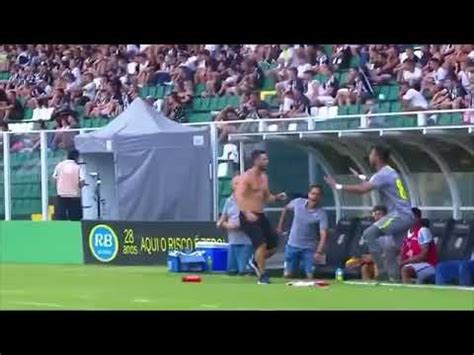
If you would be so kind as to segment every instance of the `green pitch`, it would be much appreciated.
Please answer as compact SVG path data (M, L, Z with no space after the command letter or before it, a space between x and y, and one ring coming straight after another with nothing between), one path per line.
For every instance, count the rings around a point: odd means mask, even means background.
M285 285L285 279L273 278L274 285L257 285L254 277L234 277L223 275L203 275L203 282L199 284L181 283L181 274L170 274L162 267L138 267L46 265L0 264L0 310L143 310L293 310L297 309L316 310L376 310L380 309L441 310L474 310L474 292L470 290L353 285L349 284L332 284L328 289L312 288L298 288Z

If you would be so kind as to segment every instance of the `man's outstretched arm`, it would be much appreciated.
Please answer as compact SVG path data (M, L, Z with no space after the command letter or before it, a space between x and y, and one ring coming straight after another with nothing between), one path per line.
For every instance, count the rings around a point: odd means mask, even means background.
M364 194L369 192L371 191L376 187L371 183L366 181L362 182L359 184L350 185L346 185L338 184L334 178L330 176L325 176L325 180L333 189L342 190L352 193L359 194Z

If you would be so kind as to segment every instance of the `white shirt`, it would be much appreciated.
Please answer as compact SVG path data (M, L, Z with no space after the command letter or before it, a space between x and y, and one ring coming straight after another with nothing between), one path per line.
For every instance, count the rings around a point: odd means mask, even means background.
M138 46L133 44L129 44L128 46L127 44L127 52L130 52L137 53L139 50Z
M399 55L400 62L403 63L408 57L408 56L405 51ZM414 55L420 59L421 59L422 55L422 54L421 50L416 50L418 51L414 51Z
M317 86L318 82L315 80L309 81L307 91L305 93L306 97L307 96L311 101L315 93L315 87Z
M437 70L432 73L432 77L434 78L436 84L438 84L443 81L446 77L448 73L448 71L441 67L440 66Z
M256 44L252 44L250 45L244 45L243 47L247 50L249 50L249 52L254 52L257 46Z
M422 71L420 68L416 67L415 68L413 72L407 71L403 71L403 79L406 81L411 82L409 83L415 82L420 80L422 76Z
M422 94L416 90L412 88L410 88L405 94L403 97L404 100L409 101L411 106L415 106L420 107L425 109L428 108L428 104L426 100Z
M75 80L80 80L81 78L81 70L77 67L76 67L72 69L71 72L74 76L77 79Z
M190 56L183 65L187 67L193 71L197 70L196 69L196 63L198 59L197 56Z
M284 97L283 102L282 108L281 112L286 112L290 111L294 104L294 100L290 98L286 97Z
M134 62L130 62L129 64L128 62L127 68L128 74L132 75L136 74L137 66L138 63Z
M149 61L144 62L146 63L140 63L139 66L139 71L141 72L148 67L149 63Z
M312 68L311 64L307 63L296 66L298 71L297 75L299 78L303 78L304 77L304 73Z
M278 60L283 60L285 66L289 66L293 63L294 55L294 48L291 48L291 47L281 52L278 58Z
M70 198L80 197L81 187L79 186L80 181L85 181L85 177L84 170L75 161L67 159L59 163L55 168L53 174L53 178L55 178L57 182L57 192L59 196L64 197L72 197Z
M204 48L210 52L212 53L216 51L218 46L219 45L207 44Z
M96 94L96 84L93 82L91 82L83 86L83 96L88 97L91 101L95 99L94 98Z
M460 81L462 86L468 94L470 91L470 83L469 78L467 73L463 71L461 71L458 73L458 77Z

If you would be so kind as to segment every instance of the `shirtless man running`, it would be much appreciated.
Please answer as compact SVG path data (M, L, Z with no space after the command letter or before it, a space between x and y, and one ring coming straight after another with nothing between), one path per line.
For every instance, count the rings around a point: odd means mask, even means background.
M264 214L263 210L265 203L272 203L276 201L284 201L287 197L284 192L274 195L270 193L268 185L268 177L266 173L269 160L265 151L261 150L254 150L251 156L253 166L241 175L235 187L235 198L240 210L240 227L250 238L255 249L255 259L250 261L250 265L255 271L258 277L258 284L266 284L270 283L269 277L265 271L266 259L275 253L277 246L277 234Z

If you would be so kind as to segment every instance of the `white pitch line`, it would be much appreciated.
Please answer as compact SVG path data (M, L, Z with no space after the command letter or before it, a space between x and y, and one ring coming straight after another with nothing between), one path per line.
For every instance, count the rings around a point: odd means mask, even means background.
M406 284L392 283L382 283L370 282L348 281L344 281L345 284L357 285L372 286L381 286L400 287L428 289L437 289L454 290L458 290L469 291L474 292L474 287L454 286L431 285Z
M212 309L218 308L218 305L202 304L201 303L200 307L207 308L214 308Z
M64 306L59 304L53 303L49 303L31 302L13 301L10 303L25 305L36 306L45 307L64 308Z
M132 302L137 303L151 303L152 301L148 299L142 299L136 298L138 299L133 299Z
M11 294L24 294L27 292L23 290L14 290L0 289L1 294L2 293Z

